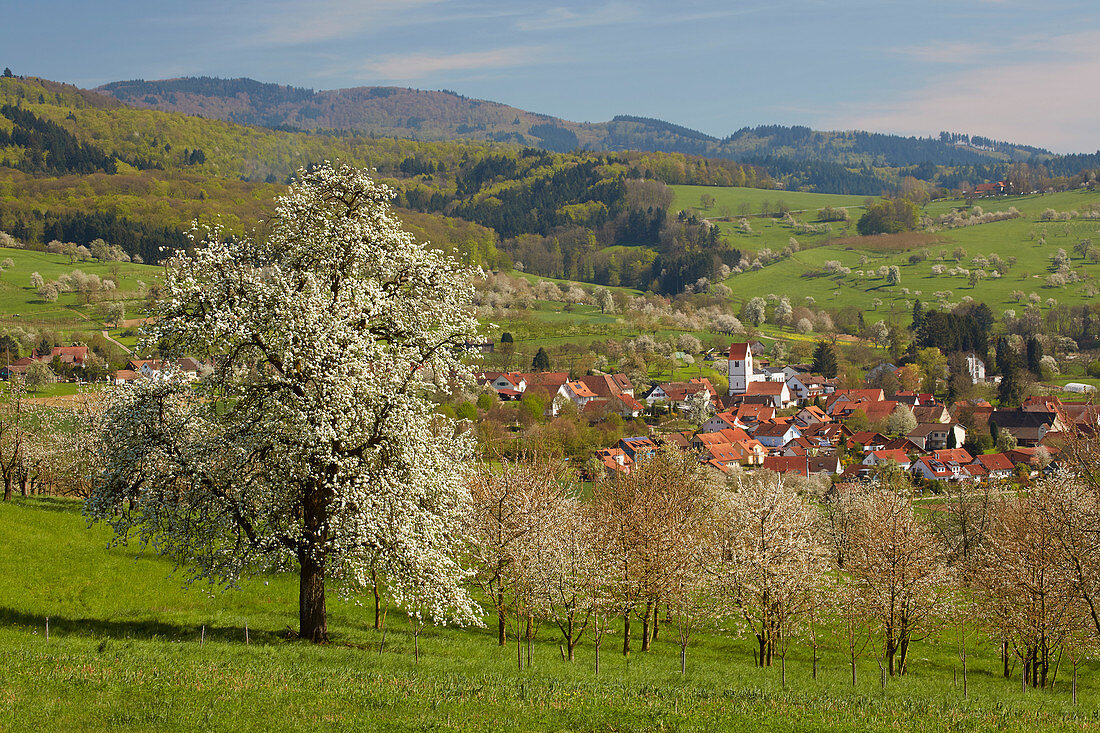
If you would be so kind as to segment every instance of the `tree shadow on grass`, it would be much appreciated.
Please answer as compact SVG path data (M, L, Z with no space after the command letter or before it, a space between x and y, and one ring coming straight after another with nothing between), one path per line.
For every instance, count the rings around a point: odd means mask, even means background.
M203 625L176 624L146 619L129 620L79 617L59 615L49 617L49 631L51 638L57 636L70 636L93 638L134 639L199 642L203 637ZM44 637L46 619L44 615L34 614L0 605L0 626L6 626L28 631L33 630ZM240 626L226 626L206 625L205 630L205 641L245 643L244 624ZM281 632L250 627L248 633L250 644L268 644L284 642L294 634L287 628Z
M78 515L82 513L84 505L82 500L74 498L54 496L15 496L11 502L13 506L30 509L49 511Z

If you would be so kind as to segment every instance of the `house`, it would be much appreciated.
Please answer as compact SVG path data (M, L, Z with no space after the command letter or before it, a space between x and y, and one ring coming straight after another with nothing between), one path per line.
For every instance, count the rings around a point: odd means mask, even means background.
M866 383L876 383L885 373L894 374L898 368L893 364L885 362L882 362L866 372L865 379Z
M975 457L973 463L980 465L985 470L986 474L989 478L1002 479L1007 479L1011 478L1014 466L1008 456L1002 453L995 454L984 454Z
M964 427L957 423L927 423L919 425L913 430L906 437L923 450L928 451L962 445L965 441L966 431Z
M641 437L621 438L616 447L621 449L634 461L653 456L658 448L656 444L652 439L642 436Z
M862 446L863 452L867 453L886 449L886 445L890 442L888 437L876 431L860 431L851 434L847 441L847 448L852 451L858 446Z
M984 361L978 357L975 353L971 352L966 355L966 370L971 379L973 384L977 384L986 380L986 367Z
M596 451L596 457L609 472L620 472L629 474L633 467L634 463L633 459L624 451L620 448L616 447L601 449Z
M622 374L602 374L598 375L589 375L581 377L579 381L583 383L599 397L608 397L623 394L634 396L634 388L629 378Z
M25 374L29 366L39 360L32 357L23 357L10 364L0 367L0 378L6 380L10 379L12 375L21 375Z
M774 421L760 423L753 433L752 437L768 448L778 449L795 438L801 437L801 433L797 426L792 423Z
M583 410L590 401L596 398L596 394L590 390L582 381L567 381L562 388L562 393L564 397L574 403L579 410Z
M580 409L581 413L597 421L602 420L613 414L617 414L624 418L636 418L644 414L645 406L629 395L624 394L608 397L597 397L589 399ZM557 403L567 398L560 396L548 410L548 414L556 415L558 411ZM529 389L528 394L533 390Z
M701 458L702 462L709 464L727 473L732 464L754 466L761 465L766 457L766 452L763 446L757 441L749 439L742 441L710 445L703 449Z
M140 372L124 369L119 369L111 379L110 377L112 383L117 386L131 383L145 377Z
M802 457L768 456L763 461L762 468L780 473L796 473L801 476L806 477L812 474L840 474L842 470L840 459L836 456Z
M832 422L832 418L820 408L810 405L799 411L794 417L796 424L803 426L807 426L813 424L824 424Z
M844 411L851 403L860 402L882 402L885 398L883 389L838 389L826 398L826 412L831 415L835 415L837 411Z
M803 435L822 447L835 448L845 443L852 433L848 428L839 423L812 424L799 428Z
M712 388L706 380L699 381L675 382L660 384L652 388L645 398L647 406L652 406L660 402L665 402L681 410L686 410L690 408L689 399L698 394L702 394L704 404L710 404L712 397L711 392Z
M749 383L745 395L746 399L759 398L764 404L768 404L777 409L784 409L792 404L791 394L790 390L785 382L754 381Z
M795 399L802 403L832 394L835 390L835 380L829 380L824 377L817 375L797 373L787 379L786 383Z
M89 348L86 346L78 346L60 347L56 346L51 348L51 352L45 360L50 362L55 358L59 359L61 363L81 367L83 367L89 356Z
M685 451L692 449L692 435L691 431L679 431L658 436L655 441L660 446L670 445Z
M920 404L913 408L913 413L918 423L937 423L948 424L954 421L946 406L935 404Z
M764 381L764 373L755 371L753 363L754 352L750 343L732 343L729 349L727 366L729 386L727 395L743 395L747 393L749 384Z
M745 426L736 418L734 411L723 411L717 413L700 426L700 432L712 432L721 430L727 428L741 428Z
M710 445L728 444L752 439L742 428L726 428L719 431L711 432L699 432L691 439L691 447L697 450L701 450Z
M968 451L962 448L950 448L948 449L937 449L932 452L932 456L937 460L944 463L970 464L974 460Z
M905 470L909 470L912 462L908 455L904 452L900 450L879 450L868 453L862 462L863 465L870 466L882 466L892 463Z
M963 466L956 463L945 463L938 461L932 456L923 456L918 458L912 467L912 472L929 480L952 481L971 477L970 472L964 471Z
M980 197L987 197L1006 194L1008 189L1007 184L1003 181L996 181L996 182L977 184L973 189L974 195Z
M989 423L991 432L1005 431L1014 436L1020 446L1037 446L1048 432L1056 429L1055 425L1058 421L1056 413L1036 410L1008 409L997 409L990 414Z

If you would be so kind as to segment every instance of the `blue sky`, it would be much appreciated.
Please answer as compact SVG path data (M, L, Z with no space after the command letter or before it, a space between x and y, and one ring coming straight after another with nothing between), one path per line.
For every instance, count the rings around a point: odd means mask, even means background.
M364 85L394 85L450 90L572 120L603 121L618 113L656 117L721 136L744 126L774 123L927 135L946 129L1043 146L1062 152L1093 152L1100 147L1100 10L1088 0L751 0L656 2L478 2L470 0L374 0L256 1L0 0L0 63L16 72L89 86L116 80L194 75L237 76L322 89Z

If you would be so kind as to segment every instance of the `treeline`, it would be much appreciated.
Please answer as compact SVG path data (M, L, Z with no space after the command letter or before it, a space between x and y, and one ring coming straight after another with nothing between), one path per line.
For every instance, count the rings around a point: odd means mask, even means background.
M820 664L844 665L856 685L859 659L871 656L878 664L884 689L890 677L905 676L922 661L919 644L945 636L957 648L966 695L969 653L983 639L992 639L1002 658L993 673L1018 687L1051 688L1061 669L1073 675L1071 691L1075 698L1077 668L1100 640L1094 595L1100 587L1100 559L1093 542L1100 490L1091 468L1100 455L1097 441L1080 439L1065 447L1062 471L1037 479L1025 493L962 483L943 489L934 512L918 509L908 474L886 467L872 483L839 484L820 494L811 480L763 471L717 476L688 453L672 448L639 455L631 470L597 481L587 499L564 462L545 457L486 463L471 483L469 560L474 581L495 614L496 642L503 646L512 635L520 651L543 628L560 630L563 656L571 661L582 642L594 648L596 673L609 629L614 627L621 653L647 652L655 638L671 638L679 649L681 670L687 672L689 646L700 632L742 635L754 640L753 659L759 667L779 666L785 683L787 654L796 643L811 651L815 678Z
M146 263L157 263L169 256L172 251L186 248L190 242L182 230L177 227L155 225L122 217L110 212L98 211L89 212L21 211L0 208L0 231L4 231L21 241L43 245L54 240L88 246L98 238L119 247L132 258L136 256Z

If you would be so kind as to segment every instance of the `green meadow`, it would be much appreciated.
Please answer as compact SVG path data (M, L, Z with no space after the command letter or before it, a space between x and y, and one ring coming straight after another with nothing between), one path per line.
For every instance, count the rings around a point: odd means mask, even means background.
M776 218L750 218L751 234L738 233L734 224L719 223L733 245L751 255L764 247L781 252L793 235L800 243L801 251L757 270L733 275L726 282L738 302L773 293L790 297L793 305L804 305L809 295L818 308L858 307L866 311L869 322L877 319L875 313L907 320L912 301L919 298L925 305L956 303L966 297L988 303L998 315L1011 308L1021 314L1031 293L1037 293L1046 308L1047 299L1071 305L1095 301L1100 265L1073 253L1073 246L1086 238L1100 247L1100 221L1078 218L1067 221L1040 221L1043 210L1082 211L1100 204L1100 192L1074 191L1061 193L976 200L985 212L1006 211L1013 205L1024 215L1020 218L934 232L917 232L891 236L855 237L854 222L861 212L852 208L853 224L848 232L836 223L827 235L800 236ZM1016 260L999 278L987 277L972 285L967 274L933 274L932 266L993 270L972 264L971 257L993 255ZM1080 282L1051 287L1047 283L1051 255L1064 248L1072 259L1072 268L1081 277ZM801 196L815 195L743 189L703 189L722 192L727 206L736 206L742 199L753 204L766 192L773 201L783 194L793 209ZM922 212L934 218L966 204L961 200L945 200L929 203ZM872 270L891 265L900 267L901 284L890 286ZM677 187L677 201L698 198L697 187ZM826 273L825 262L836 261L852 270L851 274ZM909 256L923 251L929 256L922 262L910 263ZM1015 290L1025 293L1022 303L1013 298ZM957 247L965 251L961 260L954 259ZM808 212L805 218L795 215L801 221L811 221Z
M1020 692L1019 681L1001 678L996 644L986 641L969 647L969 697L964 699L956 646L949 632L912 650L910 675L888 681L884 690L871 652L860 659L854 688L839 640L826 638L815 680L808 645L800 639L788 655L785 686L778 667L763 671L753 666L750 642L734 632L701 631L688 645L686 674L681 676L674 627L667 623L650 651L623 658L619 632L606 636L597 677L591 641L583 640L574 663L562 661L556 627L539 626L529 668L518 669L516 646L498 647L489 629L427 628L419 639L420 661L415 661L410 626L399 610L388 613L384 648L366 598L329 598L331 645L317 646L295 641L297 579L289 574L271 574L242 581L237 589L221 591L201 584L186 588L171 562L137 552L135 547L109 547L109 532L102 526L87 527L76 501L54 498L19 498L0 507L0 730L233 731L393 730L408 731L644 730L717 731L989 731L1080 730L1100 728L1100 668L1088 664L1081 672L1078 706L1071 704L1068 667L1064 664L1053 690Z
M65 256L21 249L0 248L0 261L11 258L15 264L0 271L0 326L19 326L29 329L46 329L66 335L74 331L100 331L106 329L100 307L111 300L120 300L126 305L127 318L139 317L144 304L141 283L152 285L160 276L160 269L155 266L119 262L71 261ZM88 296L75 292L61 293L56 302L50 303L42 299L31 285L31 273L38 272L45 281L52 281L74 270L115 280L118 289L110 292L102 291Z

